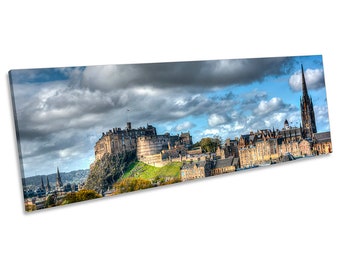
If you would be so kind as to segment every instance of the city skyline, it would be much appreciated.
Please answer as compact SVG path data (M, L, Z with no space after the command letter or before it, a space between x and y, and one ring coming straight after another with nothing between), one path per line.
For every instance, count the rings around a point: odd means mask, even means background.
M223 140L236 137L254 130L269 128L281 129L286 118L293 126L299 126L301 122L300 108L301 86L301 63L304 67L308 90L313 99L318 132L330 131L322 58L322 56L310 56L261 58L163 63L135 64L24 70L11 70L11 79L22 157L22 163L25 176L52 173L58 166L63 171L89 168L90 163L94 160L94 146L101 134L115 127L125 128L127 120L131 122L134 128L151 124L157 127L157 131L162 134L166 132L173 134L190 131L194 142L204 137L221 136Z

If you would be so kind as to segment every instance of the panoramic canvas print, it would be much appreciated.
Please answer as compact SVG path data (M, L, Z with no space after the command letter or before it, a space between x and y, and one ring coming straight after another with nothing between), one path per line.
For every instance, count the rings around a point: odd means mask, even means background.
M301 56L178 62L130 64L11 70L9 74L20 163L25 211L33 211L165 185L205 178L211 179L218 175L229 175L234 172L282 163L332 153L332 148L322 55Z

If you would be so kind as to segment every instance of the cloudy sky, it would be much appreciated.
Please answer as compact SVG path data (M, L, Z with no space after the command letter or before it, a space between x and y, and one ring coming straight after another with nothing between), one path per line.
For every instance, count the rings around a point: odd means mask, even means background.
M234 138L253 130L269 128L281 129L286 118L294 126L299 126L301 121L299 102L301 95L301 64L303 64L309 93L313 99L318 131L330 131L329 123L322 56L304 56L300 57L285 57L164 63L114 65L41 69L14 70L10 73L15 112L18 128L24 173L23 177L39 174L55 173L57 165L64 172L79 169L86 169L94 159L94 146L101 134L115 127L125 128L128 120L136 128L150 124L156 126L158 134L169 132L173 134L190 131L195 142L204 137L218 135L223 139Z

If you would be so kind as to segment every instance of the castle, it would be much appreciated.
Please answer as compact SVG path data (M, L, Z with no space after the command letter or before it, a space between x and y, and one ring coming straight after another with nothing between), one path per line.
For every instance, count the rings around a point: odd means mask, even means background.
M131 122L128 122L125 129L117 128L102 134L102 136L97 142L95 146L95 161L99 160L106 154L118 154L128 151L135 151L138 160L154 166L162 166L171 161L179 161L183 163L181 174L182 180L193 179L233 171L239 168L245 168L275 163L295 159L299 157L331 153L332 151L330 132L317 133L316 123L312 97L308 95L307 87L303 67L301 64L302 92L302 96L300 100L301 120L302 122L299 127L289 125L288 119L284 121L282 129L264 129L244 134L233 140L227 139L224 145L218 148L216 152L202 155L202 148L192 149L192 137L189 132L173 135L166 133L162 135L158 135L155 127L149 125L135 129L131 128Z
M158 135L155 127L149 124L145 127L140 127L136 129L132 128L131 122L127 122L127 125L125 129L118 128L114 128L105 133L102 134L102 136L95 145L95 161L99 160L106 154L113 154L115 155L120 154L126 151L135 151L138 160L142 161L148 164L159 165L161 164L163 160L168 160L172 158L176 158L186 154L187 150L192 146L192 137L189 132L175 135L170 135L168 132L162 135Z

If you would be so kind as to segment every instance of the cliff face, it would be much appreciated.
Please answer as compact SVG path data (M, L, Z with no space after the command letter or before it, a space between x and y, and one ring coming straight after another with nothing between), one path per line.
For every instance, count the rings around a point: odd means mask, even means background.
M124 172L132 162L136 161L136 151L127 151L116 155L114 154L104 154L101 159L96 161L90 168L90 172L84 186L85 189L89 189L97 191L99 193L105 192L107 189L111 188L114 183L124 174Z

